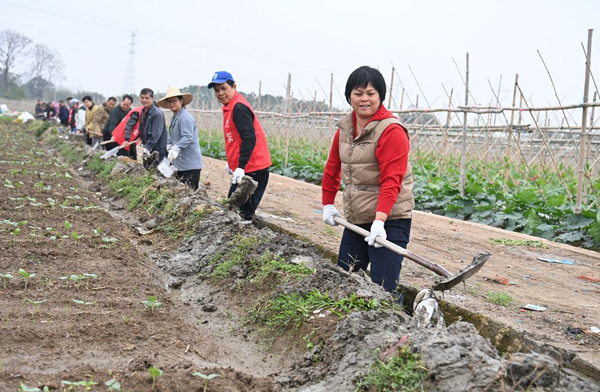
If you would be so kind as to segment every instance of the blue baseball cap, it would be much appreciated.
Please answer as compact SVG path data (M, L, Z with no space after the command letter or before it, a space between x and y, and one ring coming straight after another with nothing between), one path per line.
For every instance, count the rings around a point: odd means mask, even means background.
M221 84L226 82L230 80L235 83L235 82L232 76L229 72L223 71L219 71L214 73L212 80L208 85L208 88L211 89L216 84Z

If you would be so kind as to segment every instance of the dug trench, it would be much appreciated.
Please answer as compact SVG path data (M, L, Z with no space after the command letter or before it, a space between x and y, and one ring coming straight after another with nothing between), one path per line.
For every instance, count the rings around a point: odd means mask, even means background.
M174 391L201 390L218 391L337 391L368 390L382 383L391 384L390 374L406 374L407 390L486 390L526 389L598 391L598 386L565 369L561 357L542 345L527 347L527 351L503 356L471 323L457 321L443 329L416 328L415 320L394 304L392 297L362 274L348 274L338 269L316 245L271 227L259 228L242 220L222 202L209 198L203 188L194 193L174 180L158 178L131 161L104 163L94 156L82 160L88 151L80 143L62 140L48 131L40 143L25 129L0 124L0 140L11 140L12 150L2 149L2 176L17 184L17 171L36 163L50 151L45 170L32 167L18 188L4 187L1 218L14 223L28 221L23 227L55 228L60 234L25 238L8 236L13 225L3 231L0 273L14 272L0 298L2 320L0 390L15 390L22 384L35 388L68 389L63 380L96 382L119 381L125 391ZM66 221L83 236L77 242L66 238ZM16 273L20 268L36 274L25 289L25 280ZM161 307L147 307L149 296L156 297ZM148 368L162 369L154 384ZM68 280L68 276L93 275L97 278ZM77 211L71 200L87 200ZM28 197L36 197L36 202L17 204ZM212 373L217 377L204 381Z

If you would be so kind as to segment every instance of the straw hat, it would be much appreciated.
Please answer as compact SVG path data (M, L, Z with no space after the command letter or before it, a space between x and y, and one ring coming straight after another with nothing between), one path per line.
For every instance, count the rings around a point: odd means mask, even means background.
M167 91L165 96L158 101L157 105L163 108L168 108L168 106L166 102L167 99L174 97L182 96L183 100L183 106L187 105L192 102L193 98L192 94L186 93L181 93L179 89L174 87L170 87Z

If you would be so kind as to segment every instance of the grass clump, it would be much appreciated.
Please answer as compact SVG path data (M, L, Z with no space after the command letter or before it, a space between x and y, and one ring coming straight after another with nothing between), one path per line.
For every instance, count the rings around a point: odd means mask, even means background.
M424 391L423 381L427 374L427 370L418 353L413 353L410 346L406 345L394 356L386 363L378 358L371 368L368 374L358 380L355 392L366 391L390 392L395 391Z
M288 327L297 328L316 310L328 310L341 317L346 315L353 311L367 311L377 309L389 308L391 305L381 302L376 299L369 300L357 297L355 293L349 298L340 299L336 301L326 293L322 293L316 289L304 295L295 292L290 294L283 294L276 297L265 302L259 302L250 313L250 320L262 324L268 329L272 330L279 329L284 329Z
M212 274L213 278L222 279L229 277L231 272L231 268L236 265L242 265L250 251L256 247L261 242L257 237L237 235L232 242L232 247L230 251L220 257L213 260L217 264Z
M548 249L549 247L543 241L539 240L526 240L520 239L498 238L492 238L488 241L494 245L513 246L525 246L543 249Z
M503 292L487 292L485 295L486 299L491 302L498 305L502 306L507 307L513 302L513 298L507 293Z
M111 190L121 196L126 198L128 206L127 209L132 210L136 207L141 204L144 195L148 188L155 182L155 178L151 175L138 176L140 177L128 176L110 181Z
M288 282L292 280L299 280L306 276L311 275L314 271L302 265L287 262L284 258L269 251L267 251L258 258L251 260L251 274L250 281L256 284L261 285L267 281L267 279L272 277L277 283Z
M51 139L51 143L62 155L65 159L67 163L72 164L79 164L84 159L85 155L85 151L73 147L71 144L67 143L63 140L56 138Z
M88 163L88 166L90 170L98 174L100 178L105 179L109 178L111 172L117 161L115 160L109 160L107 161L102 159L97 154L92 157Z

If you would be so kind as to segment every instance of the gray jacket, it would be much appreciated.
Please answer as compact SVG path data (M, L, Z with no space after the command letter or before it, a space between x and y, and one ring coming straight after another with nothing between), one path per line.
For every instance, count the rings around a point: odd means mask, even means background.
M180 171L203 169L203 164L197 128L195 121L190 113L183 107L172 119L168 134L168 143L174 146L170 148L179 150L179 154L172 164Z

